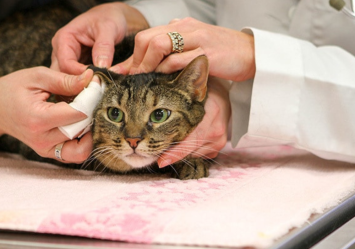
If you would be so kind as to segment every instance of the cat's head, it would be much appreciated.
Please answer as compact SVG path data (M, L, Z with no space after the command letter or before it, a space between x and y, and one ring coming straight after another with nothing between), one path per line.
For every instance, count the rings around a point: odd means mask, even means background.
M95 69L95 73L106 85L104 96L94 112L93 136L94 146L93 156L109 169L117 171L126 171L147 166L155 162L162 153L170 147L184 139L197 125L202 119L205 113L204 104L207 92L208 66L207 56L199 56L189 63L183 71L170 74L153 73L130 75L122 75L109 72L105 69Z

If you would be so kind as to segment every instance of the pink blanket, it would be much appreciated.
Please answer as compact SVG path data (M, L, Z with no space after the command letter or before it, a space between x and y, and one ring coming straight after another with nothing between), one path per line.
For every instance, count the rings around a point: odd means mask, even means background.
M220 246L248 246L262 248L268 247L291 229L304 225L312 214L321 213L328 208L332 207L355 189L355 165L332 161L326 161L286 146L235 150L227 145L210 169L210 177L197 180L182 181L171 178L167 175L108 175L92 172L64 169L52 165L23 160L13 155L0 154L0 229L6 229L70 235L143 243L157 243L179 245Z

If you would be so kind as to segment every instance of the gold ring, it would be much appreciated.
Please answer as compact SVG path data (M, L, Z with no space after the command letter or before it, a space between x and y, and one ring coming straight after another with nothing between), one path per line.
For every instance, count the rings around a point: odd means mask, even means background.
M64 142L62 143L61 143L57 145L56 144L55 151L55 157L60 160L64 161L64 159L62 159L61 154L62 149L65 142Z
M177 32L170 32L166 34L168 34L172 42L172 48L171 52L174 53L179 53L183 52L184 42L183 37Z

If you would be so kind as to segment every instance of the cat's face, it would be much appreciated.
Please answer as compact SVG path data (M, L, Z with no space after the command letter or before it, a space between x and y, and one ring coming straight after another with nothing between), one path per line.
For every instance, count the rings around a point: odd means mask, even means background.
M204 113L204 102L207 90L208 62L206 56L200 56L191 62L182 72L169 75L155 73L131 75L126 76L102 71L97 73L106 83L106 88L104 96L94 114L93 136L94 144L93 156L99 160L105 167L118 171L128 171L135 168L141 168L154 163L163 152L173 145L184 139L197 125L202 120Z

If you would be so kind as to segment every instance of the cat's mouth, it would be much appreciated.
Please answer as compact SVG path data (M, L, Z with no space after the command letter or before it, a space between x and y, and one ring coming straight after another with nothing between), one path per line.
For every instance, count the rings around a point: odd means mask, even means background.
M147 156L144 156L139 154L135 152L131 153L131 154L126 156L126 157L131 158L147 158Z
M125 156L123 159L127 164L131 165L132 168L141 168L147 166L151 164L157 160L157 157L155 156L147 156L139 154L135 152Z

